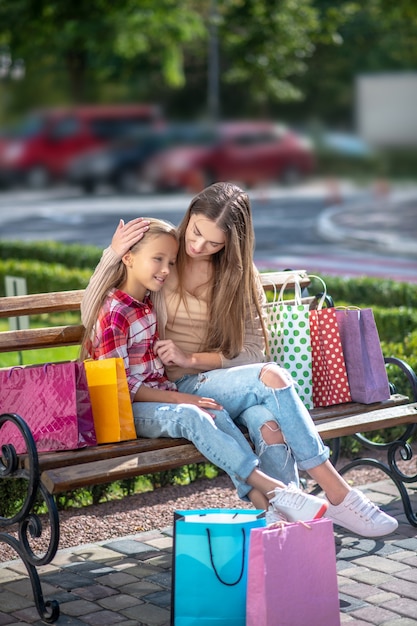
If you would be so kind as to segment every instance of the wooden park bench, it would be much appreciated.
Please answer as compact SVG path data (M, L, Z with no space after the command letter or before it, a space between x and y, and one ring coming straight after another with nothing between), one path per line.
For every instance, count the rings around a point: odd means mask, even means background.
M19 455L3 453L0 479L8 480L23 477L28 480L28 496L20 512L10 519L0 518L0 527L20 526L19 540L7 532L0 532L0 540L10 544L23 560L31 580L36 605L40 616L46 622L51 623L57 620L60 609L55 601L45 603L41 589L37 567L51 562L57 552L59 541L59 517L54 496L69 490L172 469L206 461L193 445L185 439L139 439L72 450L38 454L30 432L21 418L14 418L29 438L28 453ZM417 377L413 370L399 358L387 357L385 363L400 367L411 388L410 398L396 393L394 388L388 401L367 405L352 402L324 408L314 408L310 412L322 439L327 441L332 450L332 462L336 464L339 458L341 438L352 434L361 441L371 454L365 458L355 459L337 470L342 474L361 464L377 467L393 480L399 491L407 519L413 526L417 526L417 517L412 509L406 485L417 480L417 476L406 476L398 470L396 461L398 455L407 460L411 459L412 452L408 442L417 425ZM0 352L13 352L50 347L80 345L83 329L79 321L71 325L7 331L0 333ZM0 298L0 317L4 318L72 311L79 312L83 290ZM35 556L26 538L28 530L28 521L35 498L39 492L47 504L50 526L49 547L42 556ZM400 425L404 427L402 434L386 444L375 444L364 435L373 431ZM261 274L264 290L279 289L288 276L288 271ZM298 274L303 288L303 302L308 302L313 308L316 299L308 294L309 278L307 272L299 270ZM0 424L11 419L9 414L0 415ZM381 451L385 453L386 459L380 460ZM288 288L295 288L290 282Z

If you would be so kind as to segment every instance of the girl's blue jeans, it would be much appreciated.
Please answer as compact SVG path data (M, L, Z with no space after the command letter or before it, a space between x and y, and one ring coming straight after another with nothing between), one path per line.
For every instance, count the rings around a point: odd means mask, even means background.
M179 391L212 398L216 400L237 424L244 425L248 429L250 438L254 445L256 454L260 461L259 468L268 475L278 479L287 484L292 481L298 484L298 469L309 470L325 462L329 457L329 448L323 444L308 411L300 399L292 383L282 388L272 388L264 384L261 379L261 371L267 364L260 363L210 371L194 375L187 375L176 381ZM265 422L275 422L281 431L285 443L268 445L264 440L261 430Z
M225 471L231 478L241 499L248 500L247 494L253 489L245 481L255 468L259 466L259 461L245 437L230 417L226 411L213 411L209 413L192 404L163 404L152 402L134 402L133 409L136 432L139 437L155 438L162 437L178 438L182 437L194 443L197 449L211 462Z

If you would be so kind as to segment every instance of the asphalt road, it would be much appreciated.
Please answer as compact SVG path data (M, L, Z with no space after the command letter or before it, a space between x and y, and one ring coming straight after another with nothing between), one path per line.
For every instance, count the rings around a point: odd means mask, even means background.
M409 280L415 273L415 265L409 259L390 253L378 252L364 242L359 245L352 241L330 242L322 236L317 227L320 217L329 205L328 191L324 185L310 185L306 187L288 190L280 188L250 191L256 239L255 261L260 269L304 268L314 272L348 275L366 274L376 276L391 276L398 280ZM41 240L52 240L70 243L94 244L102 248L108 245L119 218L128 220L135 216L154 216L166 219L177 225L181 220L192 196L184 194L160 196L151 195L121 196L106 194L91 197L80 195L76 190L63 188L44 192L11 192L0 195L0 239ZM350 202L357 201L362 193L348 186L344 191L344 201L347 208Z
M122 196L107 194L89 196L81 195L75 190L63 188L44 192L11 192L0 196L0 220L1 238L30 240L39 239L93 244L102 247L107 245L119 218L127 220L139 215L155 216L171 221L176 225L180 222L191 199L190 194ZM303 188L288 190L278 188L252 191L251 199L256 237L256 252L266 255L292 251L296 249L303 251L335 248L319 235L316 228L317 220L327 203L326 190L323 186L311 186Z
M101 247L107 245L119 218L127 220L140 215L153 216L168 220L178 226L188 205L188 198L177 197L177 202L173 203L171 199L155 201L153 197L137 199L133 208L131 199L113 197L102 200L103 206L97 206L97 199L89 201L84 198L76 199L70 203L65 199L53 202L34 204L31 211L23 217L16 213L17 206L11 205L1 226L1 238L6 239L17 238L25 240L44 240L48 239L63 242L92 244ZM323 209L323 204L319 199L307 198L300 200L283 198L266 201L255 199L252 204L258 252L275 254L279 250L291 250L295 245L306 247L325 245L324 240L316 233L315 226L318 216Z

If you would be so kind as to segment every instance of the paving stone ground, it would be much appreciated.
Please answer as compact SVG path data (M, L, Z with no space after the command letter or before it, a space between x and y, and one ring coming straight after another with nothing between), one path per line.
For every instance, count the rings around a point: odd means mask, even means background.
M52 563L39 569L45 601L56 599L60 605L60 616L56 624L60 626L110 626L117 623L123 626L169 626L170 620L172 557L172 526L162 530L146 532L101 543L86 545L59 551ZM387 480L360 487L371 499L397 518L400 524L396 533L384 539L364 539L335 527L335 535L341 625L352 626L378 625L383 626L410 626L417 623L417 529L407 522L396 488ZM0 564L0 626L22 626L29 623L38 626L42 624L34 603L31 586L25 568L19 559ZM417 510L417 488L412 490L413 510Z

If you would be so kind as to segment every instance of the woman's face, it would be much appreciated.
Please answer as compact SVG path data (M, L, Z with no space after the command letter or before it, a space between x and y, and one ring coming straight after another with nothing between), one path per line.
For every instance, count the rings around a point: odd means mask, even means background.
M187 255L192 258L199 259L207 259L224 248L226 241L225 233L218 227L214 221L208 219L201 214L193 214L190 218L185 235L185 247Z

